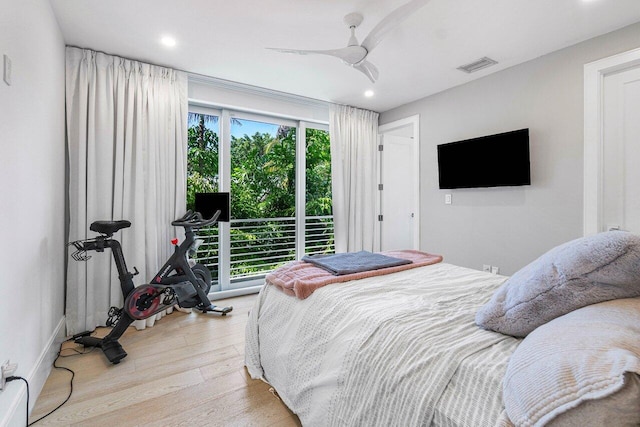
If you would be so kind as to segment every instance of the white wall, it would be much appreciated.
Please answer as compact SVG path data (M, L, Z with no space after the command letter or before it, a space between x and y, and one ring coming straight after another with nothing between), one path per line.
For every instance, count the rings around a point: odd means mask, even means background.
M13 73L11 87L0 80L0 207L0 320L0 363L8 359L19 365L16 374L28 379L32 387L31 405L37 396L49 372L52 360L49 350L57 351L57 345L52 342L58 327L62 325L64 297L65 222L64 42L49 2L45 0L1 0L0 5L0 63L4 53L11 58ZM24 383L17 381L9 384L6 390L0 393L0 425L24 425L26 397Z
M420 114L421 172L421 249L444 256L444 261L480 270L483 264L498 266L503 274L511 274L554 246L582 235L583 205L583 64L640 46L640 23L621 30L602 36L383 113L379 119L382 124L416 114ZM523 187L457 190L439 190L436 146L443 143L529 127L532 185ZM444 205L445 193L453 194L453 205Z

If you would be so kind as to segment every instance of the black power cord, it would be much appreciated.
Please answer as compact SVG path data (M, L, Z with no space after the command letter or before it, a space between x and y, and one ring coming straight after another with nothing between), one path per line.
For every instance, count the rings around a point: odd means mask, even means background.
M73 392L73 380L75 376L75 372L68 368L55 365L57 361L60 356L60 351L59 351L53 365L57 369L62 369L67 371L72 374L70 381L70 390L68 395L66 399L54 409L48 413L34 421L29 424L29 404L30 396L29 385L28 381L24 378L19 376L10 376L6 378L7 383L8 382L16 380L21 380L25 382L27 390L26 415L26 426L29 427L45 418L50 415L64 405L70 398ZM73 350L80 354L85 354L74 349ZM66 355L61 357L67 357Z
M25 378L18 376L10 376L6 378L6 382L10 382L16 380L21 380L25 382L27 390L26 415L26 426L29 427L47 417L59 409L71 398L73 391L73 381L75 376L75 372L67 367L59 366L56 363L60 357L68 357L83 354L87 354L93 351L96 347L92 347L89 351L79 351L73 348L62 349L62 345L66 342L73 340L78 337L92 334L97 329L103 327L98 327L92 331L74 335L74 336L62 342L60 346L60 349L57 354L56 358L53 363L53 368L65 370L71 373L70 386L70 390L68 395L64 401L48 413L30 423L28 422L29 416L29 401L30 397L29 384ZM62 355L61 353L65 350L72 350L75 354Z
M16 380L23 380L26 385L27 394L26 413L26 422L27 426L29 426L28 422L29 410L29 385L28 381L24 378L19 376L10 376L6 378L6 382L10 382Z
M61 356L60 353L62 351L62 347L58 353L56 358L53 364L54 368L58 369L62 369L67 371L71 373L70 386L70 390L68 395L64 401L55 408L48 413L44 415L36 420L32 422L27 424L28 427L40 421L53 413L63 406L71 397L73 392L73 380L75 376L75 372L70 369L65 367L57 366L56 363ZM27 411L28 409L28 401L27 403ZM66 355L61 357L67 357ZM84 354L79 352L78 352L80 354Z

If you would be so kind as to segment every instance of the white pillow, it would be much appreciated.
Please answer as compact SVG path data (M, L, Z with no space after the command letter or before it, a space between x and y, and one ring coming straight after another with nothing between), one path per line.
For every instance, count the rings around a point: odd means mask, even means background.
M514 274L496 291L489 302L479 309L476 315L476 323L483 328L522 338L539 326L557 317L584 306L614 299L636 297L640 296L640 236L628 232L618 231L611 231L574 240L554 248Z
M581 308L551 321L535 330L524 339L511 357L503 382L503 397L508 418L517 426L542 426L564 413L564 419L581 419L580 414L566 412L571 410L578 411L583 407L592 414L587 425L602 425L597 421L604 419L615 420L623 413L635 415L638 423L638 403L640 399L638 387L626 386L625 381L638 380L627 373L640 374L640 298L609 301ZM622 399L606 399L624 388L628 390ZM621 409L617 404L628 405Z

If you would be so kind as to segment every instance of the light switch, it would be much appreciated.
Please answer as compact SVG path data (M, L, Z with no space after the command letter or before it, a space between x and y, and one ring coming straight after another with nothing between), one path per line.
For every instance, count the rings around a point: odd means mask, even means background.
M452 194L445 194L445 204L452 204Z
M4 66L3 79L6 84L10 86L11 84L11 75L12 69L11 60L5 53L4 58Z

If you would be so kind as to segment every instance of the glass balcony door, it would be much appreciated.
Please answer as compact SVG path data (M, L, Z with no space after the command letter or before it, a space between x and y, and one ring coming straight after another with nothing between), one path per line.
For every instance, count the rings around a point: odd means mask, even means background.
M189 118L188 207L192 208L195 193L203 190L229 192L231 201L231 220L197 233L204 242L197 251L197 261L208 266L212 272L214 284L211 291L225 297L244 289L262 285L264 275L278 266L301 257L306 253L333 253L333 223L331 213L330 151L328 130L326 126L251 114L191 106Z

